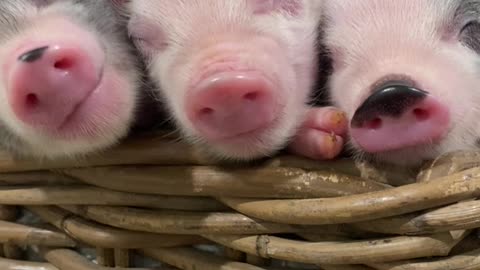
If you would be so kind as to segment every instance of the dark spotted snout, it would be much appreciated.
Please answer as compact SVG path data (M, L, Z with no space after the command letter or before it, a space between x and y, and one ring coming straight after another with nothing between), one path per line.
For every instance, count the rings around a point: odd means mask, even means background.
M409 86L400 82L389 82L381 86L374 90L372 95L368 97L360 107L356 111L352 120L351 125L354 127L361 127L366 123L374 120L380 117L387 116L395 118L399 117L407 110L422 100L427 97L428 93L424 91Z
M351 121L351 135L354 140L365 152L372 153L392 151L427 144L439 139L447 133L450 122L450 115L448 105L443 103L425 91L418 89L407 83L390 82L377 87L373 92L356 111Z

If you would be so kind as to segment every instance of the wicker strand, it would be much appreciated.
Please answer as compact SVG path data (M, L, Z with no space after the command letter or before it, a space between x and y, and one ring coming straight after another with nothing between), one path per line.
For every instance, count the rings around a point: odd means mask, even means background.
M19 159L6 152L0 152L0 172L20 172L46 170L69 168L117 165L145 164L180 165L190 164L191 165L204 165L213 164L214 162L200 154L197 150L184 143L175 142L154 136L145 136L147 137L135 138L126 141L121 145L103 153L90 155L83 158L70 159L40 160Z
M0 269L5 270L20 270L18 269L25 270L62 270L58 268L49 263L30 262L26 261L14 260L10 259L0 258Z
M227 169L215 167L199 166L188 167L182 166L171 167L167 166L145 166L141 167L129 166L115 167L102 167L83 169L73 169L61 171L66 174L72 176L89 184L115 190L151 194L189 196L228 196L274 198L301 198L342 196L386 189L391 186L349 175L344 175L326 171L319 171L311 172L296 168L270 167L264 167L257 169Z
M27 208L58 228L65 231L74 238L79 240L92 246L106 248L118 248L123 249L128 248L132 249L143 248L149 248L170 247L205 243L205 240L198 236L190 235L173 235L155 234L143 232L122 230L91 222L77 216L73 216L67 211L54 207L31 206Z
M130 251L127 249L114 249L114 255L115 263L115 267L121 267L126 268L130 267Z
M374 270L376 269L367 266L357 265L322 265L322 269L327 270Z
M457 230L473 229L480 227L480 200L462 202L423 213L419 214L411 214L376 220L352 224L353 227L360 230L381 233L391 234L414 235L436 233Z
M455 202L480 196L480 168L475 168L435 180L435 185L431 185L427 182L412 184L395 188L355 195L334 198L299 200L259 200L236 198L223 198L220 200L230 207L246 215L274 222L292 224L330 224L356 222L370 220L403 214L449 204Z
M113 267L115 266L114 259L114 251L113 249L99 248L97 246L96 253L96 259L97 263L101 266L109 267Z
M370 264L374 267L379 270L456 270L460 269L465 270L476 270L480 269L480 249L464 254L442 259L423 261L395 262L386 263Z
M117 268L104 267L97 265L75 252L71 250L65 249L58 249L54 250L47 250L43 251L45 259L60 270L158 270L160 269L148 268L127 268L115 267Z
M76 207L80 210L81 215L101 223L116 227L132 230L168 234L185 234L189 235L206 233L223 234L250 234L273 233L281 233L303 231L309 228L301 226L294 226L265 222L259 220L253 219L241 214L228 212L212 213L177 211L168 211L150 210L121 207L97 206ZM314 231L321 230L324 226L311 226L309 230Z
M370 262L390 261L435 256L446 256L453 247L467 235L467 231L460 236L455 238L448 234L439 234L426 237L400 237L386 238L377 240L342 242L325 242L315 243L290 240L272 236L245 236L223 235L203 235L207 238L222 245L266 258L272 258L282 260L288 260L302 263L315 264L364 264Z
M243 263L231 261L196 250L189 248L173 248L169 249L163 248L165 249L150 249L142 250L142 253L148 256L156 259L184 270L265 270L267 269Z
M56 205L60 204L69 205L121 205L140 206L156 208L161 208L181 210L204 211L213 211L226 209L221 204L209 198L196 198L165 196L158 196L131 193L114 191L90 186L51 186L47 187L6 187L0 188L0 204L9 205Z
M37 245L55 247L74 247L76 244L71 238L62 233L41 229L4 221L0 221L0 242L21 245Z

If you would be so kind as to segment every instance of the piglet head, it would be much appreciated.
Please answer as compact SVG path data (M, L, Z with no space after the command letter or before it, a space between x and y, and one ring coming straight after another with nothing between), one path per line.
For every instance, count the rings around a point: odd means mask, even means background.
M170 1L147 0L143 1L133 1L128 5L131 15L129 32L148 63L150 75L158 84L174 119L187 139L205 146L211 152L221 157L239 159L250 159L270 154L283 146L301 122L315 72L315 35L317 23L320 17L308 5L314 5L314 1L288 0L252 0L230 1L206 0Z
M423 1L410 0L388 1L379 0L365 1L325 1L326 35L325 41L333 60L333 73L330 80L331 96L334 103L347 112L350 118L351 146L359 156L396 164L413 165L442 153L455 150L472 148L478 140L480 127L476 122L479 116L480 92L476 90L480 84L478 60L480 60L480 1L427 0Z

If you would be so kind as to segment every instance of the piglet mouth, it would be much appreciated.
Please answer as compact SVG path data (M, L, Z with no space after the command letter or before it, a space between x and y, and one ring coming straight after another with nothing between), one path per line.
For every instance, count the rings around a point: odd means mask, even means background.
M61 134L65 132L69 134L69 130L75 130L77 126L79 127L83 125L83 122L90 122L91 114L89 113L92 108L90 103L96 103L95 100L100 93L101 92L106 90L104 86L106 79L104 75L104 68L103 65L98 74L98 79L95 85L88 93L84 98L80 100L72 107L71 111L67 114L62 122L57 129L57 133Z
M241 143L242 141L251 140L262 140L264 135L268 133L273 129L278 119L274 118L272 121L262 126L260 126L253 130L241 132L227 136L216 139L217 143L231 143L236 142Z
M71 112L67 114L65 118L62 123L58 126L57 131L61 133L62 131L67 130L69 129L71 124L69 123L75 123L74 119L78 117L82 117L78 114L82 114L83 107L87 105L85 104L92 98L94 98L94 95L100 91L102 91L102 85L104 78L104 68L102 67L98 76L98 80L95 87L81 100L75 104L72 108ZM86 117L87 115L83 116Z

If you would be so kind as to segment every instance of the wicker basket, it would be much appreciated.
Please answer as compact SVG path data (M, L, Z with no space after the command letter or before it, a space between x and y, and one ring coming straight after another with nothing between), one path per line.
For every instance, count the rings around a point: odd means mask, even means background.
M160 268L141 268L146 269L234 269L243 270L266 269L420 269L425 270L480 269L480 241L476 230L480 225L480 202L474 199L480 195L480 152L460 152L446 155L428 164L417 173L387 168L377 168L347 160L331 162L316 162L290 156L281 156L248 166L219 166L186 145L158 136L145 136L131 140L108 152L78 161L19 161L3 153L0 157L0 209L1 269L57 270L134 269L134 256L144 256L165 264ZM16 217L23 208L40 217L43 222L34 225L22 224ZM24 258L26 246L37 253L46 262L35 262ZM96 264L77 250L84 247L95 248ZM213 245L220 247L214 252L199 248Z

